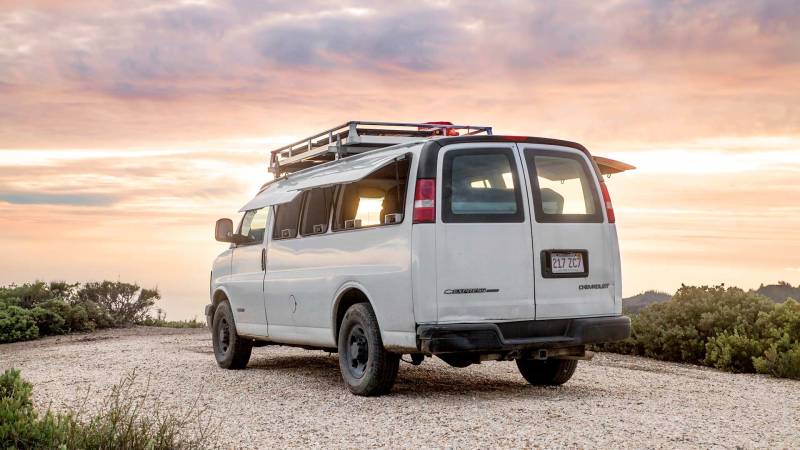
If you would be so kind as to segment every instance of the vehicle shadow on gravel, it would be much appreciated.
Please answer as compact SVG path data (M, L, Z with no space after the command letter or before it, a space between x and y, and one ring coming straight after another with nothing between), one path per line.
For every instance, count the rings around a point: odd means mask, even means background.
M512 361L508 363L514 368L512 378L508 378L504 373L499 376L486 368L485 373L481 373L484 367L477 366L466 369L455 369L427 361L418 367L402 362L397 380L389 395L406 397L457 396L492 393L492 398L503 398L506 394L510 398L516 398L520 395L531 395L550 398L564 396L575 398L593 397L602 394L602 389L594 389L586 385L578 386L568 384L560 387L539 387L531 386L518 375ZM321 389L342 388L343 384L337 357L320 354L318 355L265 356L252 359L246 369L278 373L287 376L307 379L313 384L319 385Z
M285 376L300 378L313 378L313 382L326 389L335 386L343 386L337 358L323 353L312 355L271 356L267 355L251 359L246 370L256 370L271 373L279 373Z
M392 391L393 395L409 397L414 397L482 395L489 394L492 399L517 399L521 396L529 396L552 398L560 397L577 398L593 397L602 394L595 389L585 386L578 387L569 384L557 387L547 387L531 386L516 372L516 368L513 362L509 362L514 368L512 374L499 374L494 370L479 365L465 369L456 369L439 365L426 367L412 367L407 365L402 367L396 383Z

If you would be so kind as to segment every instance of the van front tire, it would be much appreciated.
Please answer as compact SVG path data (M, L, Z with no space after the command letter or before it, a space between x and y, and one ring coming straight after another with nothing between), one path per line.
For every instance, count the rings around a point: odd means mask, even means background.
M252 352L252 342L241 338L237 333L233 315L228 301L223 301L216 309L212 324L212 339L215 358L219 366L225 369L230 369L234 370L243 369L247 366Z
M361 396L377 396L387 393L392 387L396 379L399 368L399 355L388 352L383 346L377 319L371 306L367 303L359 303L352 306L346 311L341 323L338 339L338 345L339 363L342 376L347 386L352 393Z
M534 360L517 359L516 363L521 374L531 385L561 385L567 382L573 375L576 369L578 361L574 360L560 359Z

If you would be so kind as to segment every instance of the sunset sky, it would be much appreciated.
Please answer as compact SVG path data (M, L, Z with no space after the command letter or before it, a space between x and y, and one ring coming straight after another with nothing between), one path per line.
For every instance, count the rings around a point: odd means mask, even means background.
M800 1L416 2L365 3L309 1L150 1L52 0L13 2L0 3L0 284L62 279L73 281L118 279L160 288L169 318L201 317L207 298L210 262L225 246L212 240L214 219L233 216L266 179L269 149L348 120L446 121L494 125L496 133L553 137L581 142L594 153L637 165L637 171L613 176L608 183L615 206L622 250L624 295L654 288L671 292L682 284L727 284L750 288L780 280L800 284Z

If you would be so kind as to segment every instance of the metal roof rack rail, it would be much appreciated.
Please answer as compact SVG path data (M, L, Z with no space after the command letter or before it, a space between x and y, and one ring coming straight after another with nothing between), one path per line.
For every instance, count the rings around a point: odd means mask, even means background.
M456 125L447 122L436 122L416 123L394 122L350 121L342 125L326 130L290 144L271 151L269 171L276 177L354 154L389 146L441 136L474 135L481 134L492 135L492 126Z

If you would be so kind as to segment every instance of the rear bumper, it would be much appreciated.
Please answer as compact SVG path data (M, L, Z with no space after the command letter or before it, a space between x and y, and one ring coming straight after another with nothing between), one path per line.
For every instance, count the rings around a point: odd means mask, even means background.
M626 316L513 322L499 323L421 325L417 327L418 348L423 352L432 354L472 352L501 352L568 347L622 340L630 336L631 330L630 319Z

